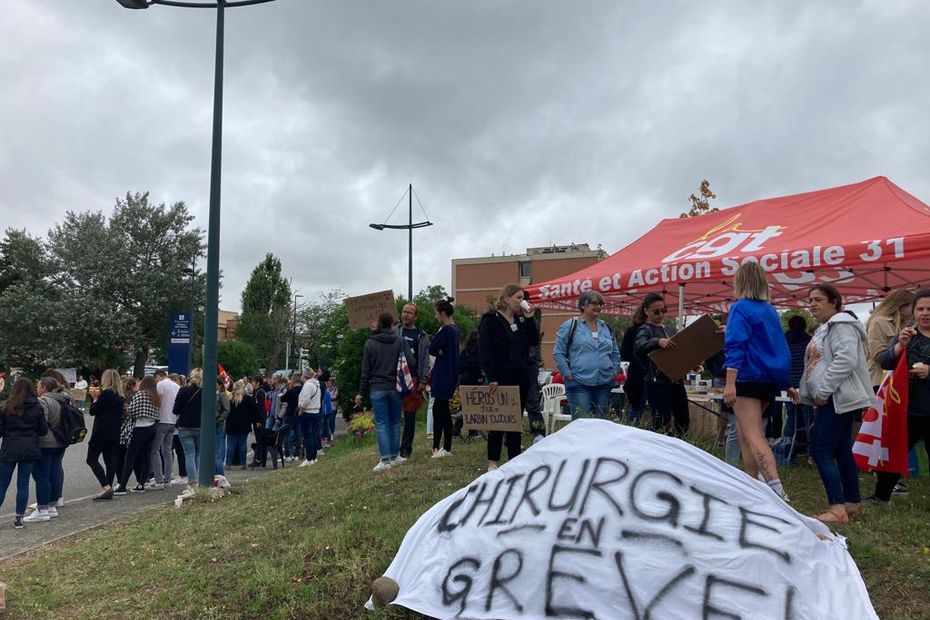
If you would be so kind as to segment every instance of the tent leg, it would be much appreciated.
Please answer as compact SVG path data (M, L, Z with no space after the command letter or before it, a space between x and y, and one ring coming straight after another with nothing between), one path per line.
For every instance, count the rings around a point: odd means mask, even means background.
M684 307L685 307L684 296L685 284L679 284L678 295L678 328L682 330L685 326L685 322Z

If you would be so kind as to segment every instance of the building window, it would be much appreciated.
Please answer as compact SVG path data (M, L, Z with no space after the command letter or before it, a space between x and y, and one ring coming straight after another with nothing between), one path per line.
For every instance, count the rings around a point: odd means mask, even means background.
M528 278L532 277L531 268L531 261L519 261L519 274L521 278Z

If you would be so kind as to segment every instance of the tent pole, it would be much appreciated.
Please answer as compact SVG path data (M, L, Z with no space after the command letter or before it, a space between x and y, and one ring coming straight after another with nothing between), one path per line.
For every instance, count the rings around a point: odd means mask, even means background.
M679 329L683 329L685 327L684 304L684 293L685 285L683 284L679 284L678 295L678 325Z

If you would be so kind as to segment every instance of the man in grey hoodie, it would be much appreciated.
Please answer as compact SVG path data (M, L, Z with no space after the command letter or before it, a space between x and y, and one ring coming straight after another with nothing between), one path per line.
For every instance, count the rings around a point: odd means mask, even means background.
M393 317L386 313L379 316L377 327L364 345L359 392L355 398L356 404L361 404L363 394L369 391L376 427L376 434L381 458L372 471L381 472L406 460L400 455L399 436L402 405L401 393L397 390L397 375L399 356L404 353L408 364L411 357L411 352L404 339L396 334L392 329Z

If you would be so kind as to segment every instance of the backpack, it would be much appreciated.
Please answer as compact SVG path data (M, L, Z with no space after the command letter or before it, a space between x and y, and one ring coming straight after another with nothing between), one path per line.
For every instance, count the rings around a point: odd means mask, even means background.
M68 400L60 403L60 426L51 430L57 439L68 445L79 443L83 441L87 433L84 418L84 414Z

